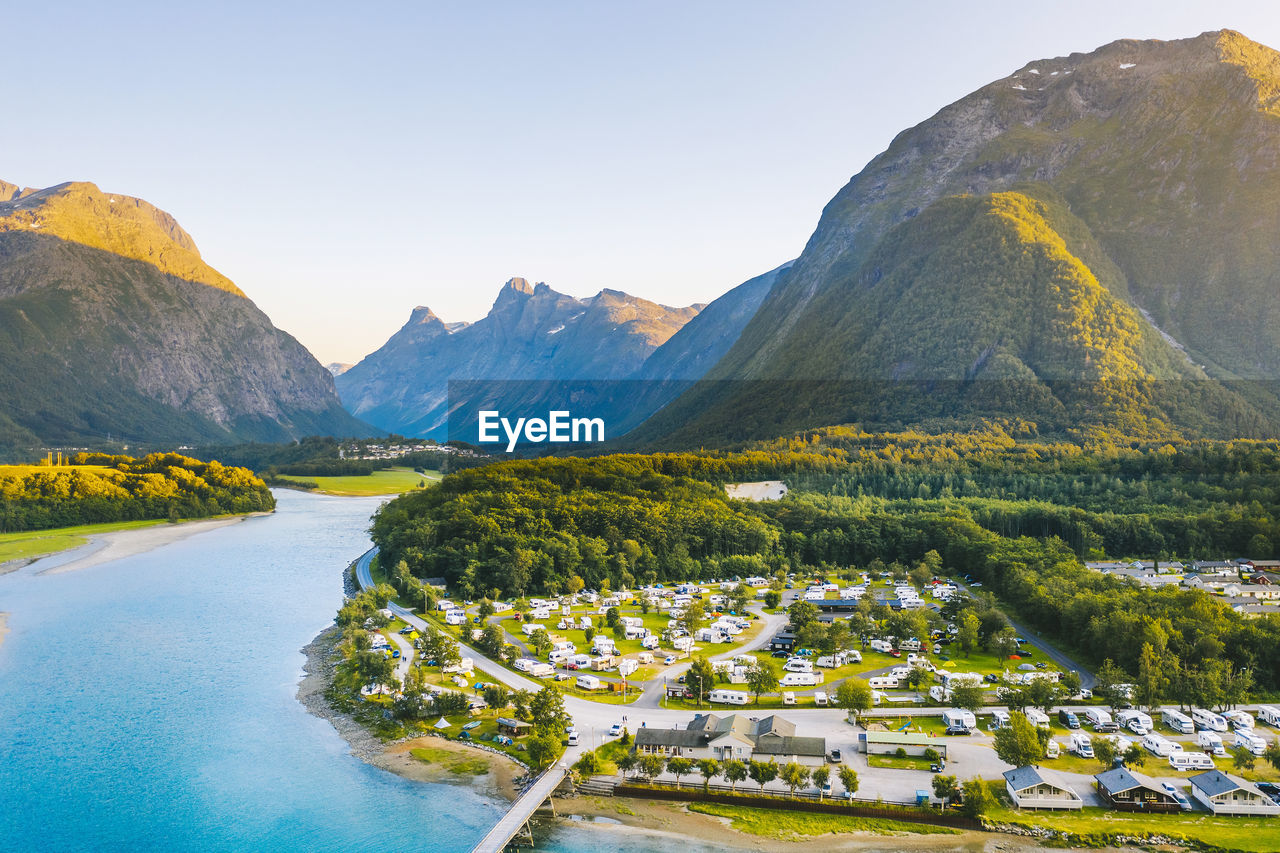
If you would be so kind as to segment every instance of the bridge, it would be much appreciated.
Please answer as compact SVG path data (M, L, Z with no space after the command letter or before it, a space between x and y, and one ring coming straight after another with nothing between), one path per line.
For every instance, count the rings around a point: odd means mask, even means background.
M542 804L550 799L551 795L567 775L567 771L563 765L558 764L543 772L509 808L507 812L473 849L473 853L501 853L505 848L528 823L534 813Z

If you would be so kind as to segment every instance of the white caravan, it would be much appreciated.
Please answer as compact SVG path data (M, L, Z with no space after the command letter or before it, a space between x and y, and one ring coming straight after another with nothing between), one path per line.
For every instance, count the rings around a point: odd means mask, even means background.
M1226 719L1222 716L1209 710L1198 708L1194 708L1191 715L1194 722L1198 729L1216 731L1214 732L1224 733L1228 731L1228 727Z

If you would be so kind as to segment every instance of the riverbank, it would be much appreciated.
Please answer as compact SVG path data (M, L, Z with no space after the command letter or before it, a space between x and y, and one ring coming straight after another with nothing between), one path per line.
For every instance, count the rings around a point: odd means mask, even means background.
M270 514L261 512L242 515L193 520L176 523L158 523L152 526L94 534L88 537L89 541L83 548L85 553L67 562L42 570L40 574L58 574L79 570L125 558L139 555L182 540L194 535Z
M0 612L0 647L2 647L9 630L7 623L9 614L6 612Z
M335 663L335 647L340 638L340 630L333 624L301 650L305 656L304 675L297 692L297 698L308 712L330 723L348 744L352 755L364 762L414 781L465 785L486 794L511 801L518 795L516 780L525 775L526 769L514 761L496 753L442 737L423 736L384 743L348 714L335 710L325 696L332 680Z

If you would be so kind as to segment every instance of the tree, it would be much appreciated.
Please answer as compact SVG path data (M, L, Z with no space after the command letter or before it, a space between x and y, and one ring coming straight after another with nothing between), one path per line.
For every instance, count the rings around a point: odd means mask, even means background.
M529 644L533 649L537 657L541 658L549 653L553 647L553 643L547 631L541 628L537 628L529 637Z
M1038 763L1044 754L1044 749L1034 726L1030 722L1024 713L1010 712L1010 723L996 730L993 746L998 757L1006 763L1018 767Z
M911 689L917 689L932 681L932 675L926 670L920 667L912 666L905 679L905 686Z
M486 704L491 710L500 710L506 707L509 701L509 691L504 685L497 683L487 683L483 690L482 695Z
M1068 698L1076 697L1081 693L1082 685L1080 674L1073 669L1062 674L1059 679L1059 683Z
M1011 627L1005 627L995 634L991 642L992 650L999 656L1006 659L1017 653L1019 646L1016 631Z
M736 784L745 780L748 776L748 767L746 763L738 759L729 759L724 762L723 770L723 774L726 780L730 783L731 791L736 791Z
M478 648L489 657L495 659L500 657L505 643L504 633L500 627L489 623L483 630L480 638L477 642Z
M926 564L922 563L919 564L908 573L909 580L916 586L923 589L932 581L933 573Z
M1149 710L1160 705L1169 682L1165 669L1165 660L1150 643L1144 643L1139 658L1137 676L1134 683L1135 698L1139 705Z
M813 783L819 790L819 797L823 797L823 790L828 784L830 780L830 770L828 766L824 764L812 770L811 778Z
M566 590L569 595L575 595L583 589L585 585L584 581L578 574L572 574L566 582Z
M754 590L744 583L739 582L729 594L729 602L733 610L739 613L743 612L754 599Z
M715 672L709 660L704 656L698 656L694 660L687 673L685 683L686 687L697 700L700 706L708 694L715 688Z
M677 789L680 789L680 779L683 775L687 775L695 769L695 763L692 759L676 756L672 756L667 759L666 764L666 770L676 778Z
M1255 755L1243 748L1232 749L1232 759L1234 768L1238 771L1253 770L1256 763Z
M1023 690L1025 700L1030 707L1039 708L1048 713L1055 704L1061 699L1062 689L1058 684L1047 678L1033 678L1025 686Z
M977 646L979 639L980 619L970 608L962 614L957 625L958 632L957 641L966 659Z
M808 624L817 620L819 613L817 606L809 601L801 599L792 603L787 610L792 628L797 632L801 630Z
M1122 691L1116 686L1129 682L1129 676L1108 657L1096 673L1096 684L1093 689L1095 694L1101 697L1106 701L1113 712L1118 709L1120 705L1126 701Z
M588 778L599 774L602 768L602 764L598 755L594 751L584 753L574 765L574 768L578 773L581 778Z
M477 613L481 620L485 621L495 614L495 609L491 599L485 598L480 603L478 607Z
M748 763L748 774L753 781L757 783L760 788L760 792L763 793L765 785L777 778L779 770L778 765L772 761L767 762L751 759Z
M986 782L979 776L964 782L962 787L963 797L961 812L968 817L979 819L994 805L994 798Z
M722 769L720 762L712 758L702 758L697 763L697 769L704 779L704 792L708 790L710 782L715 776L720 775Z
M707 621L704 605L700 600L695 600L688 605L678 619L677 623L688 635L693 636Z
M968 681L957 681L952 688L952 704L957 707L973 711L980 709L984 703L985 694L982 686Z
M870 709L873 703L872 690L866 681L852 677L845 680L838 685L835 692L834 701L836 706L845 710L850 717L856 719L859 714Z
M533 695L529 702L530 715L538 732L557 736L564 731L571 719L565 708L563 695L555 685L547 685Z
M638 763L638 773L647 780L651 780L661 775L665 767L665 760L662 755L649 753L640 756Z
M760 660L755 664L749 667L746 672L746 682L749 689L754 695L756 704L758 705L760 694L774 691L779 686L779 679L773 668L767 661Z
M1271 741L1268 745L1262 757L1271 764L1275 769L1280 770L1280 741Z
M518 719L526 720L530 718L530 707L534 694L528 690L521 689L515 691L511 694L509 702L512 708L513 716Z
M560 746L559 741L550 735L540 734L535 734L524 741L530 764L536 769L541 770L548 766L555 758Z
M808 782L811 775L809 768L796 762L789 762L780 768L780 779L789 789L793 797L796 789L803 786Z
M1146 753L1138 743L1132 743L1124 752L1122 758L1125 765L1131 767L1140 767L1146 762Z
M780 605L782 597L780 592L774 589L768 589L764 595L764 601L765 607L772 609L776 608Z
M932 784L934 795L942 801L944 811L949 802L960 794L960 786L955 776L938 774L933 777Z
M842 765L839 769L839 777L842 785L848 797L850 797L857 792L859 785L859 778L855 769L847 765Z
M617 756L614 760L614 762L618 769L624 776L637 766L638 761L638 757L635 752L626 751Z
M1099 738L1093 741L1092 746L1095 758L1102 766L1104 769L1110 769L1114 764L1116 756L1116 746L1114 742L1108 738Z

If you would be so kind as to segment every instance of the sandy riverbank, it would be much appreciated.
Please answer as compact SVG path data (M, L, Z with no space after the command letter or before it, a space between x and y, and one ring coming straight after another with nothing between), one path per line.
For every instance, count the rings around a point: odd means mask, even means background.
M81 555L67 562L42 570L39 574L56 574L79 570L148 552L157 548L177 542L194 535L241 522L248 518L270 514L266 513L254 513L231 517L195 520L172 524L161 524L153 526L91 535L88 544L80 546Z
M2 647L9 629L7 623L9 614L6 612L0 612L0 647Z
M525 775L525 768L509 758L459 742L440 737L424 736L385 744L348 715L332 709L324 695L332 679L334 648L341 634L336 626L330 626L302 650L306 658L305 675L298 688L297 698L310 713L329 722L350 746L351 754L365 762L414 781L468 785L493 796L513 801L517 795L516 780ZM419 747L446 753L460 762L481 762L486 768L484 773L458 773L449 768L450 761L425 762L413 757L411 750Z

